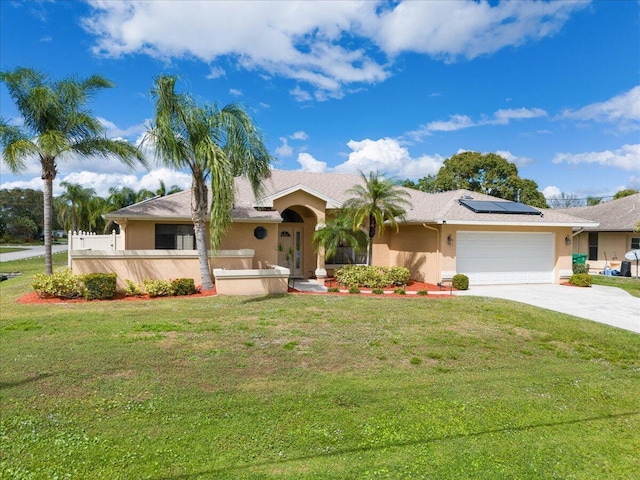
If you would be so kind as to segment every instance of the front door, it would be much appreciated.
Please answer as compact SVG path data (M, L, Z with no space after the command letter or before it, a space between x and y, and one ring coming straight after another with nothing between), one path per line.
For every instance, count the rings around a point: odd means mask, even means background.
M303 229L300 227L281 227L279 235L278 252L278 263L279 265L290 269L291 276L296 277L303 277L303 261L302 263L303 254L302 250L303 246Z

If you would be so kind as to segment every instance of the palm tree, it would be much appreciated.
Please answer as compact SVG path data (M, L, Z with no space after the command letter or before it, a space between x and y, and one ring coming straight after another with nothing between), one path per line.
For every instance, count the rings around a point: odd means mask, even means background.
M355 186L345 192L350 198L344 203L343 208L350 212L353 229L363 228L366 223L369 228L369 237L367 257L367 264L372 265L373 239L377 233L383 234L386 221L397 230L399 229L398 220L404 220L407 208L411 208L410 195L406 190L402 190L394 181L383 178L379 172L370 172L368 176L360 171L363 183Z
M313 241L320 247L324 248L325 256L327 259L335 257L338 252L339 248L346 247L358 250L367 248L368 242L368 236L361 228L353 229L353 221L346 211L342 210L334 217L327 221L325 226L315 231L313 235Z
M131 167L138 161L146 165L146 161L141 152L125 140L113 140L105 137L103 127L87 108L86 104L94 94L103 89L113 87L112 83L103 77L95 75L83 80L69 79L53 81L41 72L27 68L18 68L12 71L0 71L0 81L6 84L8 91L23 119L24 125L20 128L0 119L0 142L3 146L3 158L11 171L17 173L25 169L27 160L37 157L41 165L41 176L44 182L44 223L45 271L47 275L52 274L52 186L58 172L56 162L75 154L86 156L94 155L105 158L115 157Z
M246 112L239 105L231 104L220 109L216 106L198 106L189 95L175 92L176 76L160 76L155 80L152 92L155 102L154 122L143 141L153 143L158 161L174 168L189 168L192 176L192 214L203 289L211 289L213 284L209 267L206 237L207 212L210 207L209 228L209 242L211 250L215 253L230 223L234 197L234 176L247 175L254 191L259 191L262 180L268 176L271 157L264 144L261 135ZM209 206L207 180L210 186L213 198Z
M166 183L162 180L160 180L160 185L158 189L156 191L156 195L162 196L171 195L171 194L180 192L183 190L177 185L172 185L167 191Z
M81 226L90 230L92 221L91 203L96 194L94 188L85 188L80 185L63 181L60 185L65 188L65 192L56 198L55 201L58 213L58 219L65 230L71 229L73 231L78 231Z

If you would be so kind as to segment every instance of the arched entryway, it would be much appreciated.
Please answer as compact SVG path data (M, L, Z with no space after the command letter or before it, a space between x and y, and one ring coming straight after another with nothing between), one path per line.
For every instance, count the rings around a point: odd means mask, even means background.
M278 264L290 269L292 277L301 278L307 278L314 275L317 264L317 258L312 241L313 234L317 223L316 216L312 210L304 206L294 205L286 208L281 212L282 221L278 230Z

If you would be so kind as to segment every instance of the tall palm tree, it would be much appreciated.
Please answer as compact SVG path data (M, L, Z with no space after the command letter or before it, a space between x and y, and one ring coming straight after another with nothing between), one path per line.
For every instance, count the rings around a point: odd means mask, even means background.
M377 233L383 234L386 221L397 230L399 229L398 220L404 220L407 208L411 208L410 196L408 192L400 188L394 181L386 179L378 172L370 172L368 176L360 170L363 183L356 185L345 192L350 197L342 207L349 211L352 219L352 225L354 229L362 228L368 223L369 237L367 257L367 264L372 265L373 239Z
M216 106L200 106L187 94L176 92L175 85L177 80L175 76L160 76L155 80L152 92L155 102L154 122L146 134L144 142L152 143L155 148L157 160L174 168L189 168L192 176L192 194L191 211L198 253L203 290L211 289L213 285L208 260L208 248L206 238L207 211L210 207L209 228L209 248L215 252L230 224L234 198L234 176L246 175L255 193L260 190L262 180L268 176L271 157L264 144L260 133L247 113L239 105L231 104L220 109ZM211 189L212 199L209 206L207 181Z
M175 193L181 192L182 188L177 185L172 185L167 191L166 183L162 180L160 180L160 185L158 189L156 190L155 194L160 196L164 196L169 195Z
M335 257L340 247L348 247L358 250L367 248L368 242L368 236L361 228L353 229L353 221L346 211L342 210L337 216L330 219L326 222L325 226L315 231L313 235L313 241L320 247L324 248L325 258L330 258Z
M91 203L96 194L95 189L82 187L81 185L63 181L60 185L65 188L65 191L55 199L59 221L65 230L71 229L73 231L77 231L81 228L86 228L90 230L92 221Z
M17 173L26 169L26 161L34 157L39 159L41 166L41 176L44 182L44 223L45 271L47 275L52 274L52 186L58 172L56 162L66 159L72 154L87 156L93 155L105 158L115 157L131 167L137 162L146 164L145 158L139 150L125 140L113 140L105 137L103 127L87 108L87 104L93 95L105 88L113 87L112 83L103 77L95 75L78 81L72 78L54 81L41 72L27 68L18 68L12 71L0 71L0 81L7 86L9 93L25 122L22 128L11 125L5 120L0 120L0 142L3 147L3 158L11 171Z

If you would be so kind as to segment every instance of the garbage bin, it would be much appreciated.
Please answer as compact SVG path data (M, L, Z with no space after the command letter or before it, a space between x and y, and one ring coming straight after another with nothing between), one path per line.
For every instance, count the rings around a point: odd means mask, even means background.
M572 263L575 264L586 264L587 256L586 254L573 254L572 259Z
M627 261L622 261L621 264L620 271L619 275L625 277L631 277L631 262Z

